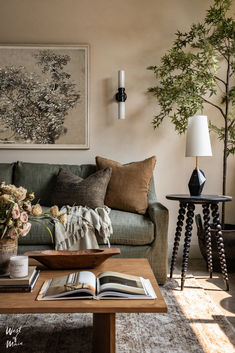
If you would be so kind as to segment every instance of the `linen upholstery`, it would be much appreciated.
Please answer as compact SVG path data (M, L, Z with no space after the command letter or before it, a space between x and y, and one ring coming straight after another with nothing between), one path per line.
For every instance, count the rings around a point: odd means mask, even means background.
M105 199L105 203L108 207L141 214L145 214L148 206L148 197L149 187L157 157L154 156L143 161L123 165L117 162L101 157L97 156L96 159L97 168L100 169L111 167L112 169L112 173Z
M85 178L92 173L96 172L96 167L93 165L73 165L55 164L37 163L33 163L17 162L15 167L14 180L14 184L17 186L21 186L25 187L29 191L34 191L35 195L35 201L39 200L41 205L46 206L52 206L51 201L51 196L56 180L60 167L80 177Z
M86 206L91 208L104 207L104 202L107 186L109 182L111 176L112 168L106 168L98 171L90 175L84 179L62 168L61 167L59 173L56 179L54 190L52 192L51 203L57 205L61 207L65 205L74 206L72 205L81 206Z
M151 244L154 239L154 225L152 221L146 216L128 212L116 210L111 210L110 217L113 229L113 233L110 238L110 243L113 245L142 245ZM102 238L98 236L98 244L103 244Z
M169 214L167 208L155 200L149 203L148 212L150 218L155 226L155 238L153 243L152 248L148 256L150 263L155 270L154 273L160 284L166 282L168 263L168 238L167 236L168 232ZM158 254L158 256L155 255Z
M18 246L18 255L22 255L26 252L30 251L47 250L54 250L54 244L49 245L47 244L35 244L33 245L23 244Z
M154 239L154 225L152 221L146 216L117 210L111 210L110 217L113 229L113 233L110 237L110 244L115 245L144 245L148 245L152 243ZM32 226L30 231L26 237L19 237L18 245L34 245L38 244L49 245L53 245L50 234L46 228L36 222L32 222ZM50 229L54 238L54 227L48 222L43 221ZM103 239L97 235L98 244L104 244ZM42 207L43 212L47 211L50 209L47 207Z
M126 244L113 244L110 238L111 246L120 248L121 252L120 257L124 258L129 257L139 258L144 257L148 259L159 284L164 284L167 277L167 261L168 257L167 250L168 210L157 201L153 177L150 184L148 196L148 208L145 215L135 215L139 217L143 217L148 221L141 225L141 230L139 231L140 224L136 218L132 218L133 226L133 232L140 235L137 239L134 233L130 234L129 228L123 226L124 218L122 223L121 218L126 216L124 211L120 213L122 211L112 210L111 217L113 217L114 227L113 242L124 242L124 237ZM14 174L12 182L14 184L18 181L18 186L24 186L29 190L35 191L37 187L36 197L40 200L41 205L46 206L42 201L43 200L48 203L47 206L50 206L50 191L54 185L52 180L58 173L61 167L75 174L85 178L96 171L96 166L88 164L79 166L58 164L56 165L19 162L15 164ZM31 230L32 235L30 242L35 244L22 244L22 241L26 242L30 234L23 238L19 238L18 254L22 254L27 251L38 250L54 249L54 244L50 243L50 236L42 225L37 232L33 232L34 224ZM138 242L143 238L147 245L132 245L128 243L129 239L134 243ZM153 240L150 244L150 229L149 222L153 224ZM42 234L43 240L39 240L39 234ZM42 241L49 243L47 244L38 244ZM122 237L119 237L120 233L122 227ZM100 247L107 247L101 244ZM118 223L118 222L120 222L120 229ZM47 241L43 237L47 237ZM120 214L115 215L116 212Z
M12 184L13 174L14 163L0 163L0 182L1 182L5 181L7 185L8 184Z

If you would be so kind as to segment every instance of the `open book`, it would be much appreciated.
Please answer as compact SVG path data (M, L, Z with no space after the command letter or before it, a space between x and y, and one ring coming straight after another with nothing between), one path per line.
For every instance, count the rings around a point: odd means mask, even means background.
M66 276L58 277L45 281L36 300L53 300L76 299L155 299L156 295L150 281L144 278L111 271L101 273L97 278L91 271L81 271L80 272L72 273Z

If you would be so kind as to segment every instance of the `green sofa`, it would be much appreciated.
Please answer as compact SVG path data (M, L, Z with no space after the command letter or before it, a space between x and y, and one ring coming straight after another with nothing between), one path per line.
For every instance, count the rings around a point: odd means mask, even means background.
M113 234L110 240L111 246L120 248L122 258L127 258L131 257L138 258L143 257L148 259L151 265L159 284L163 284L167 276L168 242L167 238L168 232L168 211L164 206L157 202L153 180L152 179L149 194L149 204L147 214L143 215L117 210L112 210L110 214L113 228ZM36 201L43 205L43 210L47 210L51 206L50 197L60 167L61 167L83 178L85 178L96 171L96 165L70 165L48 164L17 162L9 164L5 163L0 164L0 181L25 187L29 191L35 191ZM41 225L37 223L33 223L30 233L25 237L19 237L18 250L19 254L32 250L53 249L54 247L49 232ZM101 239L98 235L98 242L101 248L105 246ZM48 224L53 233L53 226Z

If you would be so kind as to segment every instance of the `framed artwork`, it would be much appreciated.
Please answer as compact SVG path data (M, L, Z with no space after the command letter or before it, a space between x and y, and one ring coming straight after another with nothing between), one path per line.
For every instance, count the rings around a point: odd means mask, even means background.
M21 148L26 149L89 149L89 120L88 97L88 63L89 49L88 45L60 46L45 45L38 46L34 45L22 46L0 46L0 148L9 149Z

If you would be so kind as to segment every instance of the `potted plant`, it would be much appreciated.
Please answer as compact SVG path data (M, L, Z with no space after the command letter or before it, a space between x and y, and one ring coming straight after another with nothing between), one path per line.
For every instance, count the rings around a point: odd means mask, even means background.
M194 115L198 111L202 111L205 104L213 106L219 113L221 117L221 125L216 125L210 121L210 129L215 132L223 143L223 171L222 194L226 196L227 164L227 158L235 152L235 86L233 85L235 68L235 22L229 14L231 9L232 0L215 0L207 12L205 19L200 23L192 25L189 31L185 33L178 31L176 33L176 38L171 49L162 57L160 65L147 67L153 71L158 82L156 86L149 88L149 92L151 92L157 100L160 107L160 113L152 119L154 128L158 127L167 116L174 125L176 130L180 135L186 131L188 118ZM222 205L222 224L225 247L228 239L233 239L233 259L235 256L235 227L225 225L225 204ZM231 241L229 247L227 245L227 260L231 249ZM227 228L234 233L231 238L230 233L226 236ZM202 223L198 217L198 226L201 227ZM204 236L202 236L201 245L203 241L205 246ZM206 258L206 251L202 253ZM198 232L203 234L202 229ZM213 97L218 98L213 101ZM216 102L220 99L220 103Z

